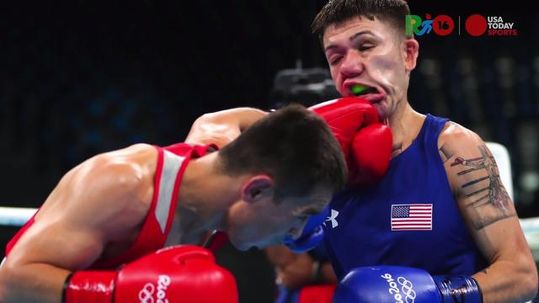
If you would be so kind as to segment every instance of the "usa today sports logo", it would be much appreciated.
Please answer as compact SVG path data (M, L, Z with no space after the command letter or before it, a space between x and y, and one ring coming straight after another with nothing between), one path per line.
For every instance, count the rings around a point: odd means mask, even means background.
M406 15L405 22L405 31L406 35L412 35L421 36L429 34L433 34L439 36L447 36L456 33L460 34L465 33L470 36L476 37L487 36L517 36L518 32L514 21L500 16L484 16L479 14L475 14L468 16L454 18L450 16L441 14L433 17L431 14L426 14L424 19L417 15Z

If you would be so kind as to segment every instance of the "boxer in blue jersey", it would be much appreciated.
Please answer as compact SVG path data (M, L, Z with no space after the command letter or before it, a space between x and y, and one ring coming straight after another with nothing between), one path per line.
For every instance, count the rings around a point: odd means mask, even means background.
M319 36L337 90L342 96L360 95L374 106L382 119L391 127L393 134L393 154L387 174L374 185L351 187L335 196L330 206L330 215L324 226L325 236L324 242L339 281L334 298L335 303L372 302L524 302L536 296L538 283L537 270L520 226L513 203L501 183L496 163L484 142L476 133L444 118L418 113L411 107L407 95L410 74L416 65L420 46L412 35L405 34L405 17L411 13L404 0L330 0L313 21L313 32ZM230 128L234 129L242 119L227 117ZM288 258L292 261L301 260L308 269L312 266L302 258ZM281 282L294 279L280 277ZM301 295L292 299L301 301Z
M377 1L373 0L332 0L317 15L313 23L313 32L319 36L336 88L343 96L360 95L369 100L392 129L394 151L388 172L382 180L374 185L350 188L335 196L330 206L331 215L325 225L325 243L336 274L341 283L337 288L334 301L339 303L358 302L396 302L413 300L417 302L522 302L533 298L537 291L537 271L524 237L512 202L501 183L496 164L489 150L477 134L453 122L431 115L423 115L413 110L408 101L407 92L410 74L416 65L419 47L418 42L405 34L405 18L410 12L406 2L398 0ZM386 267L380 265L398 265L402 267Z

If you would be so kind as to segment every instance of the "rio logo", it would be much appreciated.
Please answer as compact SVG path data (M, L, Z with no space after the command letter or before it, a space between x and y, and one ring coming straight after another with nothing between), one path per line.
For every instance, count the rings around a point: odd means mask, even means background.
M430 14L426 14L425 20L422 20L422 18L416 15L406 15L405 22L405 32L407 36L418 35L416 36L421 36L425 34L429 34L432 32L439 36L446 36L452 33L455 28L455 23L451 17L446 15L439 15L433 18Z

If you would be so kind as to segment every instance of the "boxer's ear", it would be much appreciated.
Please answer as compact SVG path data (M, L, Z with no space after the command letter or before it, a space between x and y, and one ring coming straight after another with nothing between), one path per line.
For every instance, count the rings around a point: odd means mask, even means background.
M408 38L403 41L402 53L405 64L405 67L406 71L411 71L416 67L418 55L419 53L419 44L416 40L412 38Z
M247 180L242 188L242 199L247 202L252 203L259 201L264 198L269 197L270 199L273 195L274 189L274 182L272 178L266 175L256 175L251 177Z

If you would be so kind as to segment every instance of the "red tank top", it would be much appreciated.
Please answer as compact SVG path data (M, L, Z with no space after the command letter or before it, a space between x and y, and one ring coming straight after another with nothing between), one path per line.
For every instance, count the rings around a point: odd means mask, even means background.
M197 158L206 154L209 148L216 148L212 145L202 146L193 146L183 143L179 143L165 147L156 147L158 151L158 158L156 168L154 183L154 193L149 211L135 240L127 250L114 258L100 258L89 267L91 269L111 269L125 263L130 262L158 249L164 247L168 235L172 226L179 192L178 190L186 167L191 158ZM34 222L33 216L18 232L6 246L6 257L20 237Z

